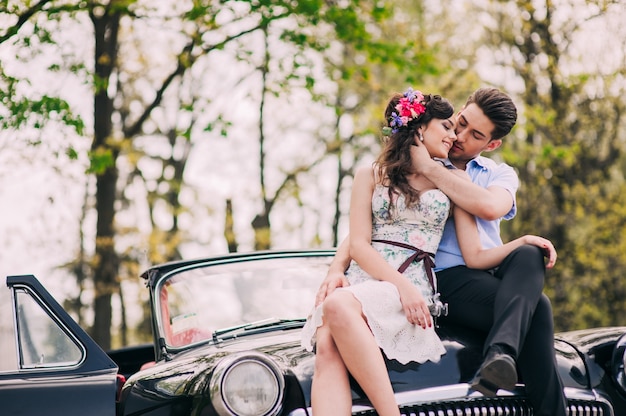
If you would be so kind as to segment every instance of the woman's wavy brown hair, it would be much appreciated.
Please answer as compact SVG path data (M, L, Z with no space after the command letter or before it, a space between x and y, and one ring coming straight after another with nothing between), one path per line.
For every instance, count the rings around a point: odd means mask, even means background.
M393 193L405 195L407 207L419 201L420 191L409 185L407 176L413 172L410 150L410 146L414 144L420 126L426 125L433 119L446 119L452 116L454 112L453 106L444 98L438 95L424 94L424 104L427 110L417 118L409 121L407 126L399 127L395 133L383 137L383 148L376 162L378 170L378 179L384 185L389 187L389 196L393 207ZM385 126L389 126L392 113L396 111L396 107L404 94L396 93L391 98L385 111Z

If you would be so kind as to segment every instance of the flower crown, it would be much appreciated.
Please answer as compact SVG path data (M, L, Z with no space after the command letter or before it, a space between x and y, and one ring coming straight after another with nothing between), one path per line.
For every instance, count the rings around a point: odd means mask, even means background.
M403 95L399 102L395 107L396 111L392 112L388 121L390 125L383 128L383 133L387 136L394 134L398 131L400 127L407 126L409 122L418 118L427 110L424 103L424 95L418 90L413 90L410 86Z

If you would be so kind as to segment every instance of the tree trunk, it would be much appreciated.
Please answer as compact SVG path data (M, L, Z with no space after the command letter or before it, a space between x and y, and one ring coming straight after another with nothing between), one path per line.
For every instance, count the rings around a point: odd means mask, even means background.
M226 203L224 233L225 238L228 245L228 252L233 253L238 251L238 245L234 228L234 219L233 208L231 199L227 199Z
M271 229L268 206L272 205L266 201L265 204L265 208L262 213L256 215L252 222L252 226L254 230L255 240L254 250L267 250L271 248Z
M119 174L115 163L119 150L111 141L113 103L107 92L111 75L116 64L118 35L120 15L107 9L102 15L90 14L94 26L95 44L94 140L91 149L96 160L99 160L105 164L91 165L96 175L96 202L97 220L94 273L94 320L92 335L95 341L105 350L111 348L112 295L118 291L119 283L118 278L119 258L115 250L115 234L114 219L117 181Z

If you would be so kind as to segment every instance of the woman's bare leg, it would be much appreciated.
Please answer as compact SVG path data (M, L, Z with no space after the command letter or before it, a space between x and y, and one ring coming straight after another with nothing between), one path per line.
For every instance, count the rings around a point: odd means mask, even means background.
M401 416L396 402L386 366L381 352L362 313L362 307L360 303L351 293L344 291L335 291L324 300L324 318L332 336L334 342L345 366L361 387L380 416Z
M338 351L330 333L328 326L325 324L318 328L316 334L316 346L315 369L312 384L311 399L314 416L338 416L351 415L351 409L352 401L349 383L348 372Z

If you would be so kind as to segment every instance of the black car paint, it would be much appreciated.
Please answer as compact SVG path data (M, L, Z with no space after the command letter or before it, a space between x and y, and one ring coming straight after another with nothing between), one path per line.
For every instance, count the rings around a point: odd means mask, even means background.
M310 402L310 386L314 363L314 356L304 351L300 345L298 329L273 333L243 337L217 345L208 345L177 354L171 361L164 361L130 379L123 400L126 405L135 404L130 408L125 408L125 414L138 411L144 406L151 408L164 406L170 408L170 401L190 404L193 400L189 393L193 391L202 395L201 387L193 388L195 384L210 377L211 369L219 359L228 354L255 350L269 355L277 361L287 376L287 389L301 397L301 400L293 400L284 407L285 414ZM411 363L404 366L395 361L387 362L395 393L401 393L469 382L481 362L482 337L460 328L440 327L439 331L447 351L439 363L427 362L423 364ZM559 367L566 387L578 389L589 389L592 385L589 372L597 373L602 370L596 362L585 363L582 356L568 343L557 341ZM368 405L367 399L356 383L353 383L354 403ZM619 328L609 335L603 341L609 344L615 341ZM164 380L168 381L169 391L159 387ZM150 398L150 394L157 391L161 394ZM598 379L593 387L601 386ZM626 333L626 328L620 329Z
M577 351L585 366L589 387L602 392L607 395L612 404L615 415L626 415L626 385L623 374L621 378L622 385L619 385L617 372L623 373L626 348L626 327L605 327L573 331L557 334L557 346L561 343L565 343ZM562 377L568 377L565 373L566 368L560 367ZM621 347L615 347L618 343ZM620 364L619 368L615 368Z
M245 335L213 344L209 342L187 349L166 349L155 332L154 346L137 346L109 352L113 362L72 319L33 276L14 276L7 279L8 287L24 286L37 295L49 310L50 315L75 336L86 347L87 359L77 368L61 370L29 371L18 374L0 373L0 401L3 413L28 416L44 414L141 416L174 415L216 415L207 393L208 383L214 366L224 356L258 350L275 360L285 376L285 400L280 415L305 415L310 402L310 386L314 365L314 355L300 347L298 328L285 328L261 334ZM623 355L626 349L626 327L591 329L558 334L555 341L558 366L567 391L591 401L609 399L616 415L626 414L626 401L623 368ZM468 390L467 383L481 363L483 335L466 329L442 326L438 330L447 351L439 363L401 365L394 361L388 362L391 379L398 398L411 403L442 400L448 394L441 388L456 392L458 400L481 400L480 394ZM270 258L277 255L298 256L301 252L283 252L225 256L217 258L171 263L149 269L144 275L151 292L159 278L180 268L195 267L254 258ZM119 405L115 411L116 362L120 372L130 377L124 387ZM357 384L353 383L354 405L368 406L368 401ZM306 252L307 256L332 256L332 251ZM156 359L154 366L138 371L142 363ZM521 385L510 395L523 397L524 392Z
M80 343L86 352L84 359L78 366L67 368L23 369L16 372L0 373L0 415L19 415L30 416L34 415L93 416L110 416L116 414L117 366L106 354L69 315L43 287L33 275L7 277L6 283L10 289L21 288L35 295L42 306L55 321L76 340Z
M294 409L310 406L310 387L314 364L314 355L303 350L299 343L299 330L282 330L275 333L247 336L213 345L198 346L191 351L175 352L165 352L164 348L155 348L158 365L130 379L125 389L124 402L129 405L141 402L147 406L165 406L163 394L153 401L149 399L147 392L162 391L157 385L175 373L170 400L189 403L194 412L214 414L210 404L197 381L210 378L211 368L219 358L225 355L250 350L260 351L269 355L278 362L287 378L286 389L291 392L286 397L297 395L286 403L281 414L287 414ZM466 329L447 326L441 326L438 330L446 348L447 352L438 363L427 362L423 364L413 363L402 365L394 361L387 362L395 393L410 393L416 390L432 391L442 386L455 386L462 391L481 363L484 335ZM597 349L588 348L583 352L576 349L577 343L584 341L583 334L595 334L595 329L580 333L578 340L570 336L555 341L558 365L565 387L577 392L591 391L592 387L602 389L592 395L605 396L625 402L614 385L607 385L612 381L605 368L611 360L600 361L590 358ZM258 253L250 255L238 254L209 259L171 263L155 267L143 274L152 291L161 277L177 270L243 260L272 256L276 253ZM626 326L599 332L594 345L612 346L626 330ZM368 405L367 399L356 383L352 383L354 404ZM306 254L326 256L333 252L318 251ZM300 252L283 252L278 255L297 256ZM155 345L162 344L155 330ZM523 387L518 387L514 394L523 394ZM132 411L139 411L141 405L132 405ZM464 393L468 396L475 394L467 388ZM618 410L623 408L621 404L614 404ZM188 376L181 376L181 368ZM202 410L198 405L207 406ZM593 354L587 358L586 353Z

